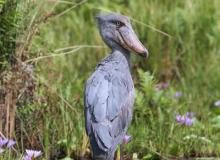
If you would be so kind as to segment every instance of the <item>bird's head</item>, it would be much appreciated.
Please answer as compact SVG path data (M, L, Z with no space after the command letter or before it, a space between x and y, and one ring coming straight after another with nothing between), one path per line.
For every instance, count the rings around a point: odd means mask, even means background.
M148 51L140 41L132 28L129 18L125 16L115 13L111 13L109 14L101 14L97 16L97 19L100 33L103 39L108 46L113 49L121 49L134 52L141 56L146 57L148 56Z

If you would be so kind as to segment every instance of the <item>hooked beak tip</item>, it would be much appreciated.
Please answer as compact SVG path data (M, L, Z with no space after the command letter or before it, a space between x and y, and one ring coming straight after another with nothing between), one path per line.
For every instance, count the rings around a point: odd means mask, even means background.
M145 58L148 58L149 53L147 49L145 48L144 52L143 52L139 54Z

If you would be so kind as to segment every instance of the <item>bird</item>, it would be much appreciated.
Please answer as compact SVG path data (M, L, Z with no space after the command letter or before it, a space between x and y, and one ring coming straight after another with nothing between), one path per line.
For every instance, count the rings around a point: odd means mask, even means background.
M132 119L133 108L135 96L133 80L131 75L130 52L133 52L143 57L148 57L148 51L140 41L134 31L129 18L118 13L109 13L105 14L101 13L96 16L100 35L107 46L112 50L109 55L99 62L94 71L86 82L84 93L84 104L85 124L86 132L89 138L92 151L93 159L98 160L113 160L118 146L122 149L123 141L128 137L126 133ZM122 159L122 155L120 155L120 159Z

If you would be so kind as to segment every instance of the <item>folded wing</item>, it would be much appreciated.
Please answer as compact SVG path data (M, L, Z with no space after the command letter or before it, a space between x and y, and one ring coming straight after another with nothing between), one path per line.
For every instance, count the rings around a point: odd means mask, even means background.
M112 147L118 144L121 140L120 136L122 136L126 131L129 124L131 120L133 101L134 103L133 88L133 84L130 84L127 77L123 77L115 76L119 74L112 74L104 72L97 70L86 83L85 98L84 97L85 103L86 130L91 139L95 140L101 150L106 151Z

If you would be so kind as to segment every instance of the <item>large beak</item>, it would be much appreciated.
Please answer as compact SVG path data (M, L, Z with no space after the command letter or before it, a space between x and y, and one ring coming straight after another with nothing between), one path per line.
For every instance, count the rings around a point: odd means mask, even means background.
M133 30L131 26L124 26L118 29L119 35L119 40L122 46L127 49L135 52L140 55L144 57L148 57L148 51L144 46L139 40L137 37L137 36Z

